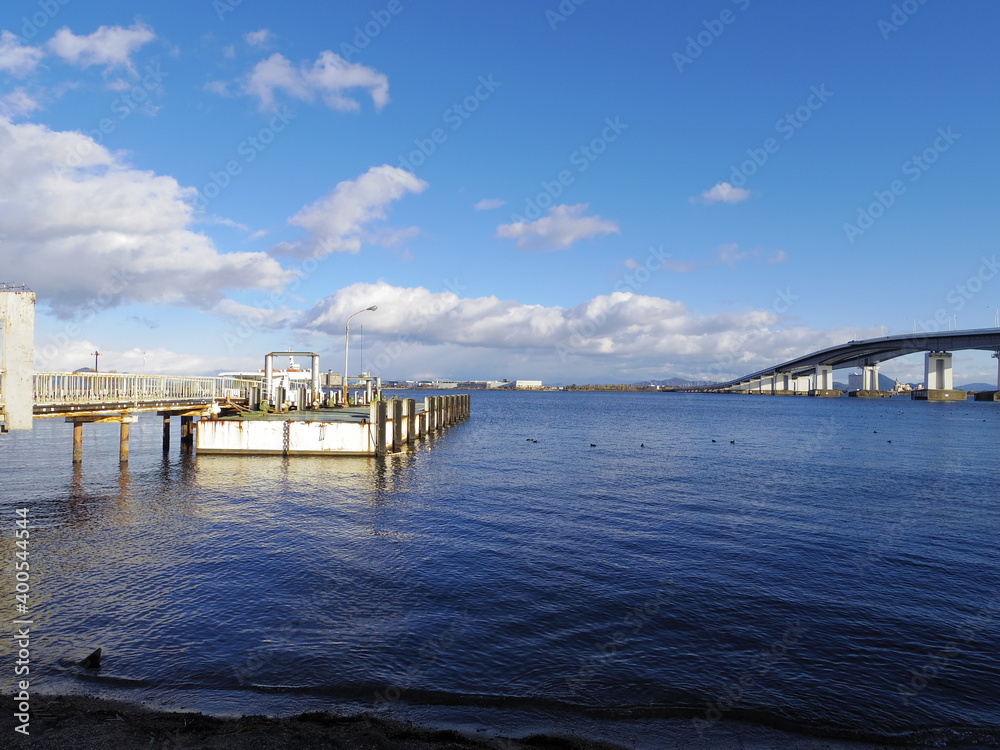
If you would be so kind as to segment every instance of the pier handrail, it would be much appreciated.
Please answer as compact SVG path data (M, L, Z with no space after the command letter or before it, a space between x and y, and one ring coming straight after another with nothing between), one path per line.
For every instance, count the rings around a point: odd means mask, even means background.
M33 378L34 403L38 405L51 404L71 404L113 402L138 402L159 399L172 399L211 400L229 398L238 399L250 397L250 389L261 385L258 381L233 377L185 376L113 373L74 372L35 372Z

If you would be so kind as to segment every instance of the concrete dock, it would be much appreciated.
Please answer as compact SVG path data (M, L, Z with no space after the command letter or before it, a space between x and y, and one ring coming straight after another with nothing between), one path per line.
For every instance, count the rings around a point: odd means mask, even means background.
M470 416L470 397L467 393L428 397L421 402L411 399L378 400L365 407L312 409L283 413L259 413L199 420L196 432L196 449L198 454L367 456L380 456L405 450L416 439L435 433Z

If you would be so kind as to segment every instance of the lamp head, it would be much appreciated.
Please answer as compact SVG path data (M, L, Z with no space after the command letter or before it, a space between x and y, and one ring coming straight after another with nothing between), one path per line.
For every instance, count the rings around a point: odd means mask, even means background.
M367 310L372 311L378 310L376 305L373 305L368 308L367 309Z

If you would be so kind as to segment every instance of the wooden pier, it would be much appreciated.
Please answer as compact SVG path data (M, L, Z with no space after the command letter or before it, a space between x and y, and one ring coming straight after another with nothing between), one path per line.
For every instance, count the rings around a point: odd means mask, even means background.
M199 422L196 443L197 454L264 455L381 456L406 450L415 440L436 433L469 417L471 412L471 400L469 394L454 394L445 396L428 396L421 402L408 398L379 399L362 408L311 409L281 414L260 414L204 419Z

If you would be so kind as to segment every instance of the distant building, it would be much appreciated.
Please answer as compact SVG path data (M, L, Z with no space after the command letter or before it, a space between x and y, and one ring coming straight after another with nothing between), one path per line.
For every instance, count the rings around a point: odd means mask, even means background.
M460 381L457 386L462 389L493 389L502 387L506 384L500 381L489 381L474 380L470 381Z
M848 390L851 391L859 390L863 389L863 374L859 372L857 373L850 373L848 379Z
M528 389L541 389L544 383L540 380L515 380L514 384L514 388L519 390Z

